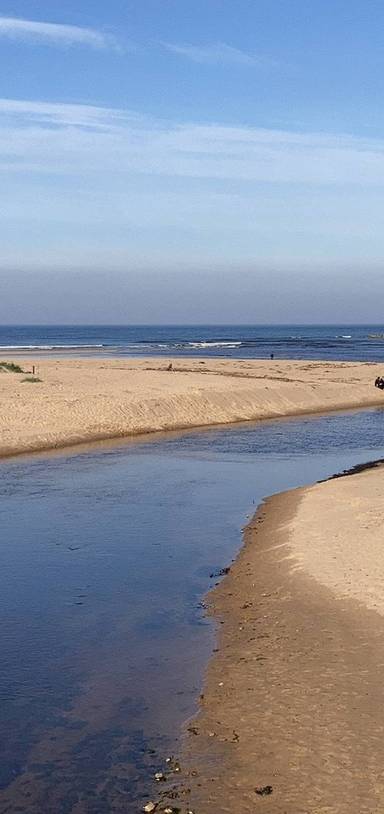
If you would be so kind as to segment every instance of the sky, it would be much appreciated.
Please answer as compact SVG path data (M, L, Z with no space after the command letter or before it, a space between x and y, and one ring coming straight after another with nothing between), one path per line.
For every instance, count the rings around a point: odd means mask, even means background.
M208 319L239 322L254 314L255 321L368 321L381 319L380 299L384 294L384 167L383 46L384 7L382 2L350 0L123 0L73 2L3 0L0 13L0 283L3 278L0 321L84 319L97 315L100 321L171 321ZM23 308L19 307L10 280L22 294ZM65 308L58 292L66 289Z

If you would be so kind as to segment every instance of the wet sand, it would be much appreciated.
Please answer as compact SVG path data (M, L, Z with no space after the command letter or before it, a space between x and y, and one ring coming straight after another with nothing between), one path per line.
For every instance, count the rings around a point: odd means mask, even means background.
M35 374L41 381L33 382L25 381L26 375L6 372L0 368L0 456L58 448L86 442L159 431L200 427L243 421L380 405L384 404L384 393L374 387L374 380L382 370L380 364L366 363L282 361L276 360L170 359L149 358L143 359L38 359L30 357L16 360L29 373L35 364ZM174 369L167 370L170 363Z
M191 810L199 814L260 811L272 814L371 814L384 810L384 687L382 675L384 660L384 558L381 551L384 514L383 498L384 468L380 468L269 498L246 529L243 549L223 582L208 595L207 608L218 624L218 648L209 665L198 716L189 724L182 761L184 772L178 791L183 811Z

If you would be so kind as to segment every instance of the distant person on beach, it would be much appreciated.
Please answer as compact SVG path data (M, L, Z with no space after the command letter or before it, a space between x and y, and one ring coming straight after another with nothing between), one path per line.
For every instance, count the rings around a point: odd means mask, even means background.
M274 358L274 353L271 353L270 356L271 360L275 359Z
M384 389L384 381L383 377L380 377L378 376L375 381L375 387L377 387L380 389Z

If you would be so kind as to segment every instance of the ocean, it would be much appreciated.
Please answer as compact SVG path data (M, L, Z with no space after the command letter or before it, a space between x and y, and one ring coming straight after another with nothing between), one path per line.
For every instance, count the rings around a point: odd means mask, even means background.
M329 359L351 361L384 361L384 325L214 325L126 325L76 325L72 326L50 325L0 326L0 352L8 355L13 352L55 355L62 353L80 356L136 356L147 355L197 357L217 356L227 358L243 358L256 359L269 358L271 354L280 359Z

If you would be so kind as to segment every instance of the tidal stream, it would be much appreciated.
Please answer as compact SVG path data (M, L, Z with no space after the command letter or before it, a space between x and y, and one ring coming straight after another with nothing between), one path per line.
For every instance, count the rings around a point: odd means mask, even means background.
M205 667L214 646L214 625L203 617L202 597L217 578L212 575L231 562L241 546L241 530L264 497L283 490L310 483L362 462L384 457L384 411L372 410L270 422L153 438L146 442L101 446L79 451L9 460L0 463L0 661L0 814L101 814L139 811L144 801L153 795L153 775L168 753L178 754L183 724L195 712Z

